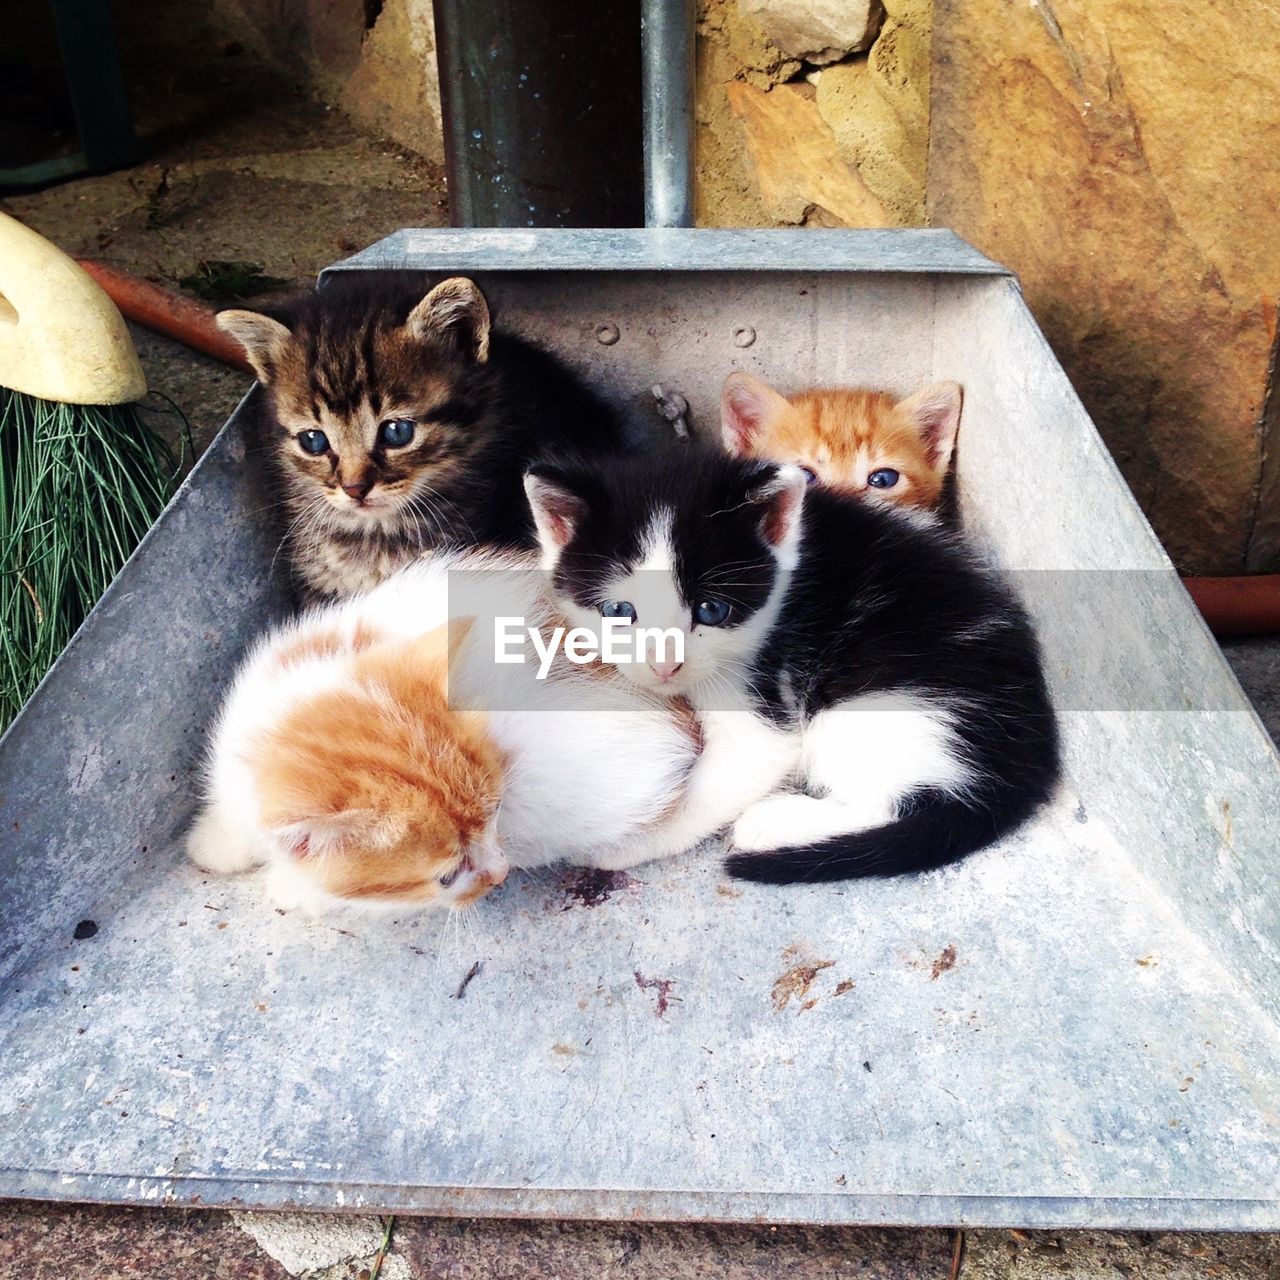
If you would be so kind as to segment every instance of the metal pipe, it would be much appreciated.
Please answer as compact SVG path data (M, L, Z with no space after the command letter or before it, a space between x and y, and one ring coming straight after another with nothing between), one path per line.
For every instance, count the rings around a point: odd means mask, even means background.
M474 182L468 180L468 124L465 100L466 62L463 36L464 26L447 0L433 0L434 34L440 91L443 141L450 220L453 226L467 227L476 226Z
M693 188L694 65L696 0L642 0L642 47L645 215L646 227L690 227L694 225Z
M642 216L639 0L477 0L434 0L451 217L455 225L489 227L637 227Z

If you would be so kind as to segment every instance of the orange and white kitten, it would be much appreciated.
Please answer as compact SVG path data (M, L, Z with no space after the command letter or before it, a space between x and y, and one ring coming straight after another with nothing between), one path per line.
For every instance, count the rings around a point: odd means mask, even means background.
M930 511L939 504L954 449L962 403L962 388L955 382L937 382L903 399L871 389L814 389L786 398L757 377L737 371L727 377L722 394L722 441L732 455L800 465L813 480L863 500Z
M232 874L265 864L267 892L278 906L320 914L340 904L407 910L430 906L465 907L502 882L509 868L563 861L616 869L644 860L642 835L680 801L699 746L687 712L638 690L607 667L584 668L561 659L542 680L535 665L497 665L488 626L449 618L449 573L457 569L473 576L456 593L475 607L474 575L489 570L484 609L541 624L551 619L543 578L528 555L448 551L399 573L367 595L311 612L265 636L243 666L211 737L206 804L188 839L188 855L205 869Z

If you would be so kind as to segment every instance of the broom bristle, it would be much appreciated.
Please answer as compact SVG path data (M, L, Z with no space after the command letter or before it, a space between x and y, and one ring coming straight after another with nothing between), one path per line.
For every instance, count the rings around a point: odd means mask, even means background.
M8 725L161 511L173 490L178 468L170 449L141 418L135 405L103 406L64 405L0 389L0 732Z

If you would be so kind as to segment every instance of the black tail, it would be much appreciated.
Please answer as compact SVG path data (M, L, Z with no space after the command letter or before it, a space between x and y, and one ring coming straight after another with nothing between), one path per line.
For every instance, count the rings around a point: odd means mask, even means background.
M936 791L920 794L907 803L898 819L884 826L831 837L816 844L752 853L736 853L727 858L726 869L735 877L764 883L781 884L836 881L866 876L886 876L932 869L958 860L982 848L1020 825L1047 795L1048 784L1042 792L1017 796L1006 793L996 807L983 808Z

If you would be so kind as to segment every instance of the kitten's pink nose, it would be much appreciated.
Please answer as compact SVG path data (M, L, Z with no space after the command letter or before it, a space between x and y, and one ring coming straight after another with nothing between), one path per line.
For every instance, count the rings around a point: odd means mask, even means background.
M372 488L372 484L365 482L346 484L345 482L341 487L345 493L358 502L362 502Z
M683 666L682 662L670 661L649 662L650 669L662 680L667 680L673 677Z
M494 887L501 885L507 877L510 867L505 857L499 853L496 857L492 857L487 864L478 870L479 878Z
M464 865L470 868L476 881L495 888L504 882L510 869L510 864L494 840L486 838L481 844L472 846L465 859Z

